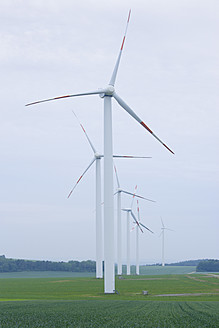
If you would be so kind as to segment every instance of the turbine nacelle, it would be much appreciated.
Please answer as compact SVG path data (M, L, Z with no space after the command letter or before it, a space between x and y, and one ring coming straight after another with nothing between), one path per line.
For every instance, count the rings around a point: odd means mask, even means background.
M103 98L106 96L113 96L114 92L115 92L115 88L111 85L108 85L104 90L104 92L102 93L100 93L100 97Z
M104 156L98 153L95 153L94 155L96 159L100 159Z
M132 209L128 208L126 208L121 210L128 212L132 212Z

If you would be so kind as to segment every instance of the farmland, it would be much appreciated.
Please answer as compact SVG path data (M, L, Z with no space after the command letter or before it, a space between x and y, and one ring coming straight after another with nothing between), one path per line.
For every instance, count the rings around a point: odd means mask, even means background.
M23 271L19 272L0 272L0 279L3 278L42 278L63 277L95 277L95 272L86 272L54 271ZM184 274L188 273L195 272L196 267L194 266L167 266L163 267L159 266L140 266L140 274L143 275L155 275L180 274ZM133 264L131 267L131 274L135 274L135 267ZM123 272L125 275L126 271L126 266L123 266Z
M122 279L116 278L116 288L119 294L103 295L103 280L92 277L66 277L28 278L8 278L0 279L0 328L30 327L130 327L219 327L219 275L207 274L173 274L169 275L157 275L123 276ZM142 290L147 290L150 295L144 296Z
M219 326L219 308L217 302L159 302L137 301L111 301L113 300L101 301L96 300L92 301L59 301L47 302L43 301L25 302L3 302L0 307L0 324L2 328L27 327L65 328L75 327L79 328L94 327L153 327L177 327L181 328L198 327L203 327L210 328Z

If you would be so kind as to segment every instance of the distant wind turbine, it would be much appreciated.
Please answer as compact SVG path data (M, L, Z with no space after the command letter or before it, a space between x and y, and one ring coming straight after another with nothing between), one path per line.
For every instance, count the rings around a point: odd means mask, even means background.
M131 215L134 220L134 221L138 227L141 231L142 233L143 231L141 227L141 226L148 230L152 232L151 230L138 221L132 210L133 203L135 195L135 192L132 199L131 207L129 208L121 209L126 212L127 212L127 275L130 275L130 217ZM136 185L135 189L135 191L137 187Z
M140 222L140 216L139 203L137 199L137 206L138 216L138 220L135 221L135 227L133 228L136 228L136 275L139 275L139 230L143 233L142 227L152 233L154 232L150 230L150 229Z
M166 228L164 225L162 218L161 219L161 223L162 225L161 230L162 230L160 235L162 235L162 264L163 268L165 265L164 252L164 247L165 249L164 244L164 233L165 235L164 231L166 230L173 231L173 230Z
M56 97L30 103L25 106L27 106L55 100L63 99L80 96L91 95L100 95L100 97L104 99L104 292L108 294L115 293L115 268L114 261L115 263L114 252L114 218L113 191L113 163L112 128L112 97L116 100L120 106L124 109L155 138L174 155L173 151L164 143L153 132L144 122L122 99L115 91L115 83L123 49L131 11L129 13L126 28L119 53L109 84L104 88L88 92L79 93Z
M121 188L120 185L118 175L115 164L114 166L117 184L118 189L114 195L118 194L117 195L117 274L120 275L122 274L122 245L121 240L122 242L121 234L122 236L121 221L121 197L122 193L127 194L132 196L132 201L131 208L132 208L134 197L140 198L149 201L154 202L156 202L152 200L141 196L136 194L137 185L135 188L134 194ZM128 226L127 228L127 236L129 233ZM128 211L127 214L128 216Z

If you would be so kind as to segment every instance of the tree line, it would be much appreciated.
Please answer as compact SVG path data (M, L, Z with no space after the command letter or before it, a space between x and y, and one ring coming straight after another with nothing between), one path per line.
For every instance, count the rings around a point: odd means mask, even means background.
M96 268L96 264L95 261L88 260L86 261L73 261L73 260L66 262L39 261L28 260L18 259L8 259L4 255L0 256L0 272L8 272L31 271L59 271L82 272L95 272Z
M199 262L199 263L196 268L196 271L199 272L219 272L219 260L210 259L208 260Z
M33 271L58 271L81 272L95 272L96 268L96 262L91 260L81 261L74 261L72 260L67 262L39 261L28 260L18 259L9 259L4 256L6 255L0 255L0 272L10 272ZM192 260L169 264L170 265L181 265L179 266L187 265L191 265L196 266L196 272L219 272L219 260L207 259L202 260Z

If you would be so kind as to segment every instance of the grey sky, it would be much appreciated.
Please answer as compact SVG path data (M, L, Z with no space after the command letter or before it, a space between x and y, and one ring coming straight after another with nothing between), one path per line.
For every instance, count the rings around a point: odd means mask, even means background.
M0 252L8 257L58 260L95 259L95 172L94 167L88 172L70 199L66 198L70 190L92 158L92 152L71 111L75 111L98 150L103 152L103 101L97 96L84 97L47 103L28 108L24 106L28 102L77 92L94 90L106 86L111 76L122 40L129 8L133 10L116 83L117 92L149 126L176 154L171 154L140 126L121 108L113 101L113 131L114 153L153 156L147 160L116 160L121 186L131 191L138 185L138 194L157 200L156 204L140 202L142 222L155 232L154 236L145 232L141 237L141 262L161 262L160 215L168 228L175 230L166 234L166 261L174 261L197 258L218 258L219 207L218 203L219 125L218 102L219 70L218 21L219 1L170 1L82 1L36 1L8 0L0 2L0 28L1 102L0 141L1 160L0 217L1 223ZM123 196L123 206L129 206L130 199ZM134 244L135 234L132 233L133 255L134 260ZM125 248L125 230L122 247ZM123 220L124 229L126 217L124 213Z

